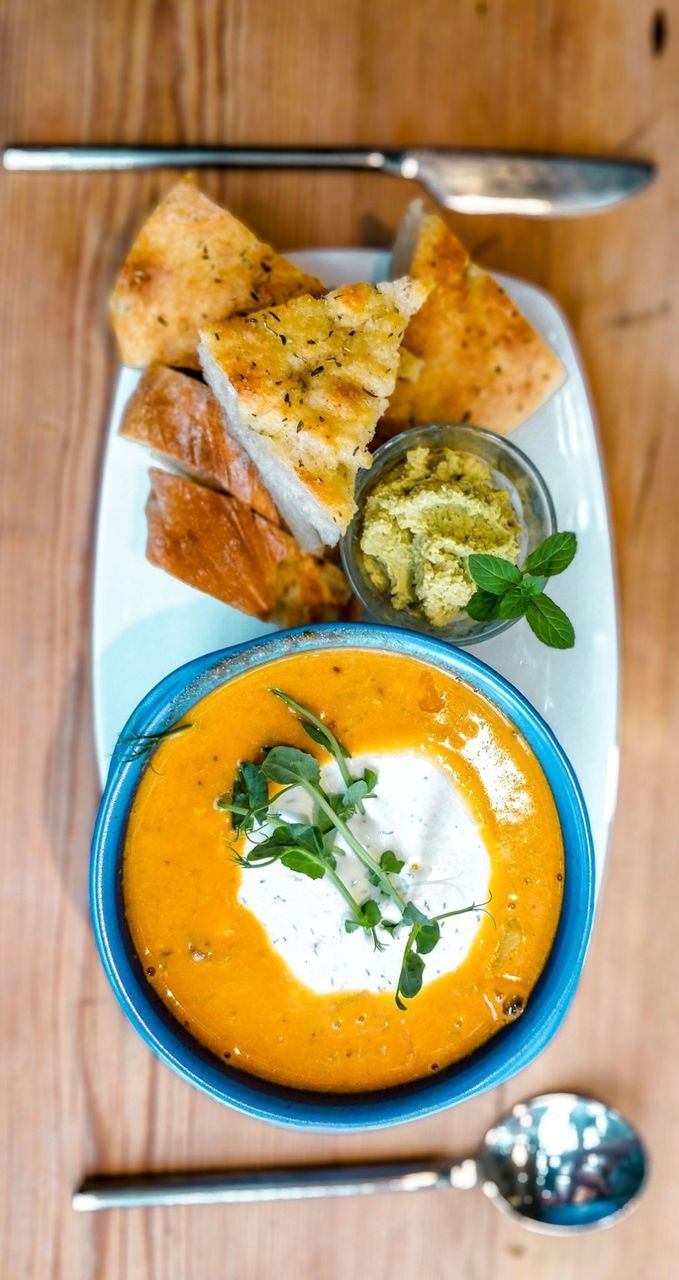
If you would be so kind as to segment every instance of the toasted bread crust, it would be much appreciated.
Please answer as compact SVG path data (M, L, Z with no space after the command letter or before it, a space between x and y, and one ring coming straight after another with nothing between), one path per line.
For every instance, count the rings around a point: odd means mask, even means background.
M305 293L317 295L324 292L321 282L303 272L260 240L242 223L199 191L190 174L175 185L144 223L122 267L110 300L110 316L124 363L138 368L155 362L198 369L197 345L199 328L236 313L243 313Z
M395 384L399 362L399 348L408 320L427 295L424 285L406 280L375 286L365 283L344 286L319 299L305 297L201 330L201 351L207 378L218 391L218 375L225 380L237 401L239 424L229 419L245 446L250 432L264 439L270 452L290 470L293 480L340 531L346 528L354 511L353 487L358 468L371 465L367 447Z
M467 422L507 434L540 406L563 381L565 372L558 358L492 277L471 262L468 252L438 216L430 215L422 222L410 270L413 276L436 282L424 305L410 322L403 346L423 361L418 378L398 382L379 432L383 436L410 425L434 422Z
M227 431L219 403L205 383L171 368L155 364L145 371L137 389L127 403L120 431L123 436L143 444L167 458L200 482L229 493L275 524L280 524L278 511L247 453Z
M273 620L287 626L334 620L346 615L351 606L351 592L343 573L334 565L302 553L292 537L235 498L204 487L184 477L154 468L150 470L151 490L146 509L148 534L147 555L149 561L194 587L262 620Z

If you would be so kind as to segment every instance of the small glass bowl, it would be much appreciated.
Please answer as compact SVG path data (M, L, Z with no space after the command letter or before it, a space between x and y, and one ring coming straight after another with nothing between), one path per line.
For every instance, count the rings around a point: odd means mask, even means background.
M443 627L436 627L414 611L394 608L388 599L376 590L365 572L360 544L365 502L376 483L398 464L412 448L422 445L438 448L445 447L477 456L490 467L494 484L508 492L519 523L519 565L548 536L557 530L556 515L550 494L540 473L525 453L507 439L487 430L467 424L433 424L417 428L410 428L379 447L374 454L372 467L359 473L355 496L358 509L340 544L343 566L353 590L369 617L381 623L418 631L462 647L499 634L511 626L515 620L495 619L476 621L464 613Z

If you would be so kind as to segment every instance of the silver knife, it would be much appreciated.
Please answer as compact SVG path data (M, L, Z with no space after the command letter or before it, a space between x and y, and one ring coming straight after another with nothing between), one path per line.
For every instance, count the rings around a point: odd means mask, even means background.
M653 164L637 160L528 153L436 148L416 148L401 150L322 148L256 148L57 145L9 145L2 152L3 168L14 171L96 171L171 168L335 169L366 170L418 181L435 201L448 209L467 214L510 214L541 217L578 215L612 208L647 186L655 172Z

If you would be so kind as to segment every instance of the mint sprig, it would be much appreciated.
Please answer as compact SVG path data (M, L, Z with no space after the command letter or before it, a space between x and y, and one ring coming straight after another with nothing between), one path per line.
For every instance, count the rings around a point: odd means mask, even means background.
M575 642L575 632L569 617L543 590L546 580L567 569L576 554L577 546L576 533L567 531L552 534L533 550L527 558L523 569L500 557L488 554L471 554L468 561L469 573L478 588L467 604L467 612L473 620L482 621L497 618L512 620L525 616L529 626L538 639L547 646L560 649L572 648Z

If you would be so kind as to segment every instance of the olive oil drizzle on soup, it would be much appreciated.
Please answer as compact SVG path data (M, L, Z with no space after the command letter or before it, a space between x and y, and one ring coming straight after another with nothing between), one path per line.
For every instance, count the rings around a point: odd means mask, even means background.
M369 651L332 649L286 657L238 676L199 702L187 717L193 729L162 742L142 778L128 822L123 865L124 902L131 936L150 984L184 1027L223 1060L250 1073L294 1087L335 1092L384 1088L428 1075L469 1054L523 1011L548 955L558 921L563 891L563 842L553 797L539 764L521 735L491 703L464 683L412 658ZM268 692L275 685L324 717L353 756L414 750L425 755L452 781L473 814L490 857L491 917L481 913L471 945L459 966L428 983L401 1013L391 991L336 990L319 994L293 975L258 918L237 899L243 872L234 861L229 817L214 807L215 797L231 787L239 761L256 759L264 747L283 743L312 752L324 764L328 757L310 741L284 704ZM403 947L405 929L389 946Z

